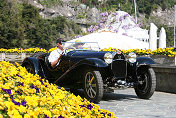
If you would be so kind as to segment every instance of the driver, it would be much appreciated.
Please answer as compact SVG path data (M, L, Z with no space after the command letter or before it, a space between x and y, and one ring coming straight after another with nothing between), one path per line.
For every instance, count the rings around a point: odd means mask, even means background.
M53 68L57 66L59 64L61 56L62 56L64 52L63 47L63 43L61 42L65 42L63 38L59 38L59 40L58 38L56 42L57 46L57 49L51 52L48 58L48 59L50 63Z

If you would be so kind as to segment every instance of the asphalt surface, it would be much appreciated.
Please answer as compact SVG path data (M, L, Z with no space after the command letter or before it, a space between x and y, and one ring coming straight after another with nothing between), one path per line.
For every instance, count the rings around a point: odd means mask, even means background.
M119 118L176 118L176 94L167 93L163 92L159 92L155 91L154 95L148 100L141 99L137 98L137 97L133 88L128 88L130 89L120 90L115 90L115 92L113 93L108 93L104 94L102 101L97 105L99 105L101 109L105 109L115 113L115 116Z

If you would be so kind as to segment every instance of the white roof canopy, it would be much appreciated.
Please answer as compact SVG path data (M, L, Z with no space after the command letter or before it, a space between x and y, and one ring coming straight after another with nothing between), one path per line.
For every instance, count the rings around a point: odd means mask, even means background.
M102 18L99 25L95 26L91 26L88 30L89 32L93 32L92 33L76 39L71 40L71 42L75 41L78 39L82 41L83 42L98 42L101 49L112 47L111 48L123 49L127 50L128 49L148 49L149 47L149 43L146 41L145 43L144 41L149 39L148 30L140 28L140 25L135 23L135 20L127 13L123 11L116 11L115 13L111 12L110 14L106 12L101 14Z
M75 39L74 39L69 42L74 42L79 39L80 40L83 42L98 42L98 43L100 47L100 49L109 48L109 47L113 48L122 49L128 50L126 49L148 49L149 46L148 43L140 41L136 39L131 38L127 36L121 35L116 33L103 31L101 32L91 33L91 34Z

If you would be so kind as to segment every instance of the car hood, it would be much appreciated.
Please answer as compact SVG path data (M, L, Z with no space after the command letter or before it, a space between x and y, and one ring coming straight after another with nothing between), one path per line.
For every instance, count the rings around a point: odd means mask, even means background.
M85 51L75 51L69 52L69 56L75 57L79 57L90 58L103 58L105 53L107 52L103 51L87 51L83 50Z

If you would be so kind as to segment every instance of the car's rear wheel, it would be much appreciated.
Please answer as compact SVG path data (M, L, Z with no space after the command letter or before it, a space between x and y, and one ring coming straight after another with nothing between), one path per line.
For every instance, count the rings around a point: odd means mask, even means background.
M84 92L86 97L89 101L97 103L102 99L103 95L103 84L101 75L99 71L90 70L86 70L83 75L83 82Z
M151 68L144 68L141 70L140 71L138 75L138 78L139 80L135 87L135 91L138 97L142 99L149 99L153 94L155 90L156 86L156 78L154 70Z
M29 73L34 74L35 74L34 66L32 64L28 63L24 65L24 66Z

